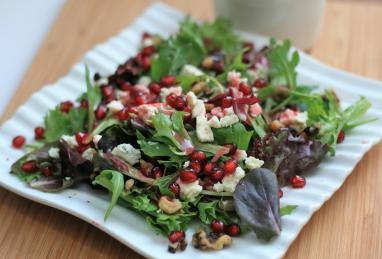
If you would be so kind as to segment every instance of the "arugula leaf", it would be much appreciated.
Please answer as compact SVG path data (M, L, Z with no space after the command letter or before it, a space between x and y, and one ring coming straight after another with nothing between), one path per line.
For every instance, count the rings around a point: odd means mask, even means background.
M260 115L253 119L251 119L251 124L254 129L255 132L258 137L263 138L266 134L266 130L265 130L267 127L266 121L264 119L262 115Z
M233 217L225 211L219 207L219 204L220 200L213 200L215 201L207 202L200 202L197 204L198 212L199 219L205 224L210 224L213 220L218 218L220 220L225 224L228 224L237 221L233 219L236 217Z
M171 182L173 182L177 176L176 174L172 174L164 176L163 176L155 181L153 184L153 185L158 187L162 195L166 195L171 197L175 196L174 195L168 188Z
M87 65L85 65L85 78L87 90L88 110L88 132L91 132L93 128L95 119L94 108L96 106L100 103L101 99L101 92L99 87L94 87L91 82L90 77L90 73L89 69Z
M245 127L242 123L239 122L229 127L213 129L214 138L216 143L221 144L225 144L229 143L236 144L239 149L247 150L250 141L253 134L253 131L247 131Z
M154 137L163 137L171 141L172 144L180 150L182 149L182 147L179 142L175 139L174 134L172 127L172 122L170 118L170 117L161 112L157 112L152 119L152 122L156 131L154 135Z
M283 216L292 214L298 206L296 205L286 205L288 206L281 207L280 210L280 216Z
M111 194L111 198L109 206L105 214L104 219L105 221L108 218L113 208L117 202L124 188L124 179L123 174L117 171L111 170L103 170L100 174L96 176L94 182L93 180L93 184L98 184L102 186L108 190Z
M87 115L85 110L81 108L72 108L68 113L64 113L60 111L58 106L54 109L49 111L46 115L44 120L45 126L45 137L44 142L51 142L56 141L61 138L62 135L72 135L77 132L81 131L84 129L86 117Z

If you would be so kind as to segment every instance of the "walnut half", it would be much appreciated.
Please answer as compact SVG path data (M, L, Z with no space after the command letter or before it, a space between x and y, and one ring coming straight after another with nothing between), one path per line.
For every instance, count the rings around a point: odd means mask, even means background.
M164 212L168 214L173 214L177 212L182 209L182 205L180 201L177 199L173 199L167 196L162 196L159 200L158 205L160 209Z
M227 246L231 245L232 244L232 240L230 236L224 234L220 235L210 234L209 236L204 230L200 230L194 234L192 239L192 243L195 248L203 250L220 250Z

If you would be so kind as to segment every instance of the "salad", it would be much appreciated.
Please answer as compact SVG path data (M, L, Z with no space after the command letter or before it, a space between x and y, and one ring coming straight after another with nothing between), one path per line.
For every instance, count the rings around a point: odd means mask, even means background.
M290 204L280 208L280 199L284 196L281 187L289 185L295 188L304 188L306 181L304 175L317 166L327 155L334 156L337 145L344 141L346 134L355 127L373 120L363 118L372 104L363 97L345 109L340 108L340 101L333 90L318 91L316 86L298 84L296 68L299 62L298 52L290 50L290 41L278 42L271 40L269 46L259 49L251 42L244 41L233 31L229 20L219 19L212 23L195 23L188 17L182 21L178 32L166 39L154 34L144 33L138 53L122 64L110 75L91 74L85 65L85 82L87 90L74 101L62 102L45 114L43 126L35 128L35 142L26 146L24 136L16 136L12 143L15 148L26 147L27 153L12 165L11 172L30 187L47 192L58 192L67 188L75 188L82 184L90 184L98 192L109 192L110 204L105 214L106 221L116 203L136 212L157 232L169 238L169 252L184 250L189 239L194 247L201 250L219 250L232 244L234 238L253 230L258 238L268 241L281 233L281 217L293 212L299 204ZM190 238L186 238L185 232L192 222L198 222L200 229Z

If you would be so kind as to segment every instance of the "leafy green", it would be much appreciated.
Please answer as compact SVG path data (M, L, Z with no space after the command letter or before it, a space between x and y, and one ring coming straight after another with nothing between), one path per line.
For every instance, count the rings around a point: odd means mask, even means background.
M280 216L283 216L292 214L298 206L296 205L286 205L288 206L281 207L280 210Z
M99 87L94 87L91 82L90 77L90 73L88 67L89 66L85 66L85 78L87 90L88 110L88 132L91 132L93 128L95 119L94 108L95 107L100 103L101 99L101 92Z
M220 200L213 200L215 201L207 202L200 202L197 204L198 214L199 219L205 224L210 224L214 219L218 219L222 221L225 224L229 224L233 222L237 221L236 217L230 214L225 211L219 206Z
M242 123L239 122L229 127L213 129L214 138L216 143L221 144L225 144L229 143L236 144L239 149L247 150L250 141L253 134L253 131L247 131L245 127Z
M170 183L174 181L174 178L176 178L176 175L172 174L164 176L163 176L155 181L153 185L158 187L162 195L173 196L175 195L168 189Z
M44 120L45 126L45 142L51 142L55 141L59 139L64 135L72 135L77 132L84 130L86 122L86 115L87 117L86 110L79 108L72 108L68 113L64 113L60 111L58 105L56 108L49 111L46 115Z
M255 118L251 120L251 124L254 129L254 131L258 137L263 138L266 134L266 129L268 125L266 123L262 115L260 115Z
M105 214L104 219L106 220L109 216L113 208L117 202L124 188L124 179L123 174L117 171L111 170L103 170L100 174L96 176L94 182L93 180L93 184L97 184L102 186L108 190L111 194L111 198L109 206Z
M175 139L172 126L172 122L169 116L168 116L161 112L157 112L152 119L152 122L154 127L156 131L154 135L154 137L163 137L171 141L172 144L179 149L181 149L182 148L179 142Z

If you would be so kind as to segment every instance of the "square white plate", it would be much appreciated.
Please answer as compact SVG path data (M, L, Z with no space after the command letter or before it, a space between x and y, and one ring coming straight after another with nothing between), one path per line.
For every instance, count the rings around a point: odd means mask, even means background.
M311 172L307 177L307 186L301 189L284 188L283 204L296 204L299 208L291 215L282 217L282 235L268 243L258 241L252 233L235 239L231 248L212 253L201 252L189 246L185 252L174 255L167 252L167 239L156 235L140 216L124 208L116 206L107 222L102 221L108 205L108 196L85 187L56 193L45 193L29 188L8 172L14 161L23 155L22 151L11 148L12 138L18 134L25 135L29 141L33 139L33 128L42 124L42 115L61 101L73 99L86 90L84 79L84 63L88 64L92 71L97 71L104 75L112 73L118 65L136 53L140 40L141 33L145 31L156 33L166 36L177 30L178 23L185 15L163 4L154 4L145 11L133 24L116 36L92 49L65 77L33 94L0 129L0 185L5 188L27 198L61 210L76 216L94 225L138 252L148 257L163 258L187 257L212 258L280 258L287 251L288 247L313 214L339 188L361 158L372 146L380 141L382 136L382 83L349 74L324 65L303 53L300 53L301 61L298 67L299 82L319 85L325 87L334 87L342 101L344 106L358 99L361 94L367 97L374 104L368 116L381 118L376 122L359 127L346 137L345 142L338 146L336 157L325 159L318 169ZM259 46L267 43L268 39L252 35L242 35L248 39L252 40ZM190 241L192 230L186 233Z

